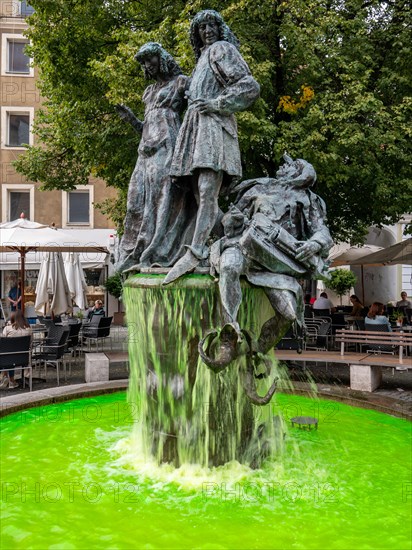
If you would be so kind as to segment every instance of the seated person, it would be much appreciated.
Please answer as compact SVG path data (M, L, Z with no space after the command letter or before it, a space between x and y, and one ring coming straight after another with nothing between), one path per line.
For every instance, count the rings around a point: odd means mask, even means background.
M374 302L370 307L369 311L365 319L365 329L368 330L368 325L386 325L391 333L392 329L389 320L384 314L383 316L384 310L384 305L379 302Z
M362 311L364 306L356 295L350 295L350 300L353 306L351 311L349 315L355 317L361 317Z
M2 336L5 337L17 337L31 335L32 333L30 325L20 310L16 310L11 315L10 319L3 329ZM2 378L0 382L0 388L4 388L13 389L18 387L18 383L15 381L14 374L14 369L7 372L2 372ZM25 371L25 376L28 377L30 373L28 368Z
M94 307L89 310L88 313L88 321L91 322L92 318L96 316L101 316L99 317L105 316L105 311L103 308L103 302L100 300L96 300L95 303Z
M407 299L407 293L404 291L402 291L401 294L401 300L396 303L396 307L399 308L412 308L412 303L411 301Z
M314 310L329 310L329 313L334 313L336 310L331 301L330 301L326 292L322 292L319 298L314 301L313 306L312 306Z

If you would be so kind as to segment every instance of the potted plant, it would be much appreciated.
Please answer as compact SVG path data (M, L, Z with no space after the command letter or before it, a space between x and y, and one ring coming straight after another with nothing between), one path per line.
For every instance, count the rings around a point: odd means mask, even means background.
M121 277L119 273L115 273L114 275L109 276L104 284L104 286L110 294L118 300L118 311L113 314L113 323L117 325L124 325L124 317L125 313L120 309L123 289L123 285Z
M396 325L400 327L403 325L404 319L404 313L403 311L398 309L394 309L389 317L390 321L396 323Z
M354 273L349 270L345 269L335 269L330 273L331 277L326 283L328 288L334 291L340 298L340 305L342 305L342 298L356 283L357 279Z

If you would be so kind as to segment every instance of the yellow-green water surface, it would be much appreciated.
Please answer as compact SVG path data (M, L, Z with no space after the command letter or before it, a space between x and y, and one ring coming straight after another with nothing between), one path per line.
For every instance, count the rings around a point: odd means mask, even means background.
M235 464L207 472L193 467L174 472L169 468L144 468L125 451L134 415L123 392L27 410L1 419L1 520L0 548L5 549L72 549L94 548L103 549L224 549L281 548L402 549L411 548L412 533L411 514L412 490L411 423L374 411L357 409L343 404L288 395L276 395L275 406L287 420L296 415L308 415L320 418L318 431L291 429L285 435L285 454L261 470L254 472Z

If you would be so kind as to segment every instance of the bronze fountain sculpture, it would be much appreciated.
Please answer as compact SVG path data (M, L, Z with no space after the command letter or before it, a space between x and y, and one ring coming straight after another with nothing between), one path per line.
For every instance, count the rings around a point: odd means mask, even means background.
M255 406L267 406L276 389L276 378L261 396L257 384L270 378L273 362L269 354L291 326L300 335L304 329L301 279L327 276L327 257L332 241L326 222L326 209L323 200L311 190L317 178L313 165L301 159L294 160L286 154L275 178L267 177L239 182L241 167L235 113L250 107L259 95L259 87L238 50L239 43L220 15L211 9L196 14L191 24L190 37L197 63L191 78L184 77L176 62L158 43L147 43L139 51L136 58L144 66L146 77L155 79L142 96L146 106L144 122L138 121L126 106L118 106L118 113L142 133L137 164L130 183L125 230L119 246L117 265L119 271L140 273L125 282L126 295L134 289L151 289L149 293L139 295L142 337L140 373L135 382L151 399L147 408L152 436L161 446L152 452L161 461L180 463L179 450L184 438L192 441L195 433L206 431L209 442L209 464L220 464L235 458L256 465L265 457L258 440L265 431L256 421ZM201 394L200 380L209 387L214 387L215 397L207 399L219 421L207 420L207 429L196 421L195 403ZM229 421L215 395L230 408L232 401L243 403L228 416L237 418L243 429L224 427L236 434L238 451L223 438L220 427ZM186 393L189 397L183 410L191 420L184 428L179 420L164 419ZM234 198L226 214L219 210L218 198L223 189ZM170 338L178 339L185 353L182 367L182 350L172 351ZM195 281L186 275L194 271L200 273ZM259 313L265 301L267 313L264 318ZM173 324L177 317L180 328L176 333ZM204 364L213 372L205 376ZM179 118L188 103L182 123ZM256 304L248 311L250 299ZM145 326L150 317L153 327Z

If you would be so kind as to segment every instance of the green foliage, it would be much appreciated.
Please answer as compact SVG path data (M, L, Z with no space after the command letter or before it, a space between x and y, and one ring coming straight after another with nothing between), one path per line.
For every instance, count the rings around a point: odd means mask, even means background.
M398 321L399 322L403 322L404 318L404 313L402 310L398 309L394 309L390 315L389 316L390 321L394 322L394 323Z
M30 19L31 52L41 72L41 92L48 100L34 127L39 141L16 164L18 170L33 180L42 182L46 189L58 188L69 189L86 182L91 173L125 193L137 155L138 136L115 114L114 105L120 101L130 106L138 116L143 117L141 96L146 84L140 66L132 59L136 50L147 40L159 40L176 58L187 75L193 70L194 60L188 37L189 20L199 9L210 8L219 10L241 41L241 52L261 86L261 97L250 110L238 115L239 137L245 177L274 175L286 149L292 156L305 158L315 166L318 176L317 191L327 202L330 228L335 239L360 243L370 224L394 223L410 208L411 178L412 89L410 5L406 0L391 2L380 0L263 0L258 3L251 0L191 0L187 2L97 0L31 0L36 12Z
M104 284L104 286L111 295L118 299L120 299L122 295L123 291L123 286L121 277L119 273L115 273L114 275L109 276Z
M95 207L99 209L100 211L114 222L117 228L117 236L120 237L123 235L124 225L123 226L127 202L127 192L124 188L119 189L117 198L115 199L110 198L106 199L100 203L95 203Z
M356 284L357 278L354 273L349 270L345 269L336 269L331 272L331 278L327 282L327 287L334 291L337 295L341 297L344 295Z

